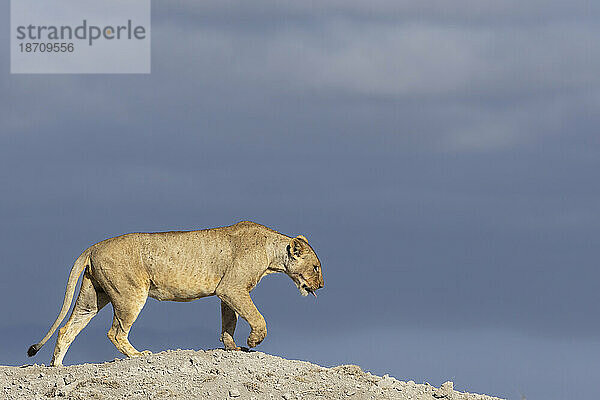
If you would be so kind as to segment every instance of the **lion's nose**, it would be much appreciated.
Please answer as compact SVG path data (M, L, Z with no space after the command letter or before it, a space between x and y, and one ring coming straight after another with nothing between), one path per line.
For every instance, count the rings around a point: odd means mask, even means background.
M324 287L324 281L321 281L319 284L319 289Z

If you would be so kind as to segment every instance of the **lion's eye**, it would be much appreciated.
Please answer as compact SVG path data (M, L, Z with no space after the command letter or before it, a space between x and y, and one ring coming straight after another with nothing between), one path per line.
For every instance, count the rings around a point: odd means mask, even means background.
M314 267L315 272L318 272L319 268L318 264L317 266L316 264Z

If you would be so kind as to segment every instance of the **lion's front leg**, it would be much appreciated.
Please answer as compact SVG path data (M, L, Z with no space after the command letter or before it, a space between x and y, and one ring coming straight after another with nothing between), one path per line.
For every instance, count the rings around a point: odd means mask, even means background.
M240 350L240 347L236 346L233 338L236 326L237 320L237 315L234 310L230 307L222 300L221 301L222 330L220 341L224 344L226 350Z
M248 322L251 328L251 332L247 341L248 346L251 348L255 347L264 340L267 334L266 322L254 304L248 292L241 290L230 290L217 288L217 296L238 314Z

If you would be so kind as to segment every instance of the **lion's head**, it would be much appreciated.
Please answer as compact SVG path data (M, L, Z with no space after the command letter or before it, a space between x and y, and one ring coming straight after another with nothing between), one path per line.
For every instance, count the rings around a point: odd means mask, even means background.
M300 235L290 240L290 242L287 247L288 262L286 266L286 272L294 282L303 296L307 296L310 293L316 297L315 291L323 287L324 283L320 261L304 236Z

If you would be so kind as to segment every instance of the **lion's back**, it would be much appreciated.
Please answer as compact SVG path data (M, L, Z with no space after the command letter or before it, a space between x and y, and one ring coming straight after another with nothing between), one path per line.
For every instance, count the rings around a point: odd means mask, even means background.
M135 281L140 285L163 287L168 291L174 291L177 287L191 293L193 287L202 288L199 294L206 295L211 292L228 269L236 266L235 258L243 258L244 262L240 267L245 268L248 264L257 265L267 265L268 261L265 245L269 237L279 233L262 225L247 220L229 226L193 231L174 231L151 233L131 233L107 239L92 246L92 263L98 274L106 275L108 279L126 279ZM242 270L238 275L244 280L255 272Z

